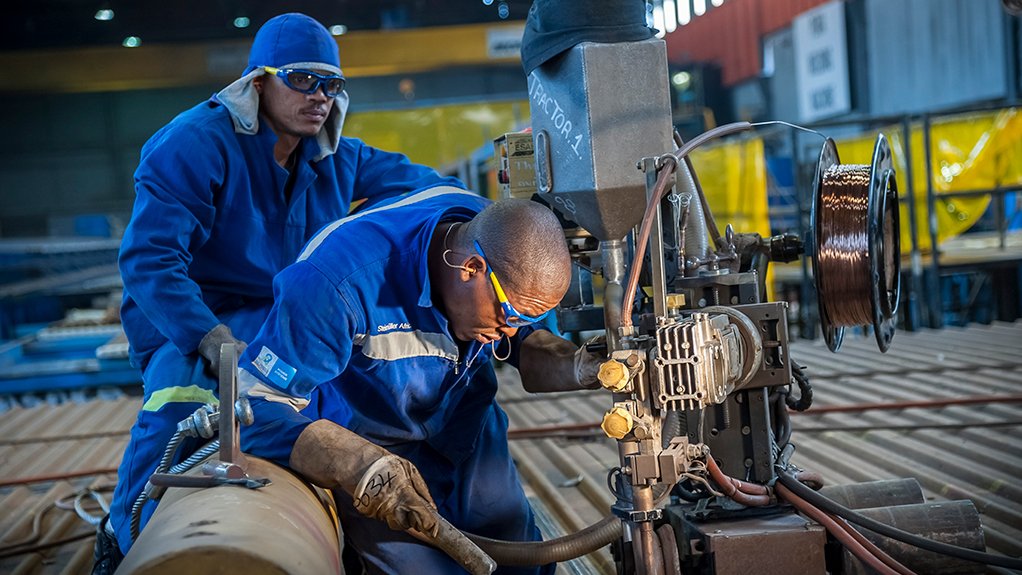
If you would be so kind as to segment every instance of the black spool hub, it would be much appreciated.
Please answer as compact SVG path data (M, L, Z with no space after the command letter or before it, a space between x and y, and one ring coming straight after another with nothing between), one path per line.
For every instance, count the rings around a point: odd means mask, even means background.
M821 276L821 271L818 255L822 241L821 235L823 226L821 225L822 195L824 175L829 168L840 163L835 143L832 139L827 138L821 150L814 181L814 191L811 212L812 234L813 239L812 256L813 272L817 289L817 302L821 328L828 347L832 352L836 352L840 347L843 339L844 327L833 325L827 313L824 299L820 287L824 280Z
M896 327L896 314L900 298L900 217L896 182L890 146L883 134L879 134L875 146L870 172L870 186L868 198L868 238L871 284L871 296L874 333L880 350L886 352L893 338Z

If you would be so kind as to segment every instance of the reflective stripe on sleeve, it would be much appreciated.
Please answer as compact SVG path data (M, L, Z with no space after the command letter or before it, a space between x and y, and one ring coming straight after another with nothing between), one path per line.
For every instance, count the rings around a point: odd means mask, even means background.
M155 391L143 405L142 411L157 412L169 403L194 403L218 405L219 401L213 391L202 388L196 385L188 386L177 386L165 388Z
M401 207L444 194L463 194L475 198L480 198L479 194L450 186L436 186L412 195L394 203L357 213L334 222L322 229L308 244L297 259L297 261L302 261L308 258L330 234L343 224L354 220L366 215Z
M309 400L303 397L295 397L265 384L250 373L243 369L239 369L238 376L239 392L239 396L246 396L250 398L256 398L272 402L288 405L298 412L305 408L309 404Z

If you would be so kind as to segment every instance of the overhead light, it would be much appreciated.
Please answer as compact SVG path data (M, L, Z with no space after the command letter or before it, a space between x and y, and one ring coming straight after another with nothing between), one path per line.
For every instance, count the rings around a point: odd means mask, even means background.
M122 46L129 48L133 48L141 46L141 39L136 36L127 36L122 42Z
M234 19L233 22L234 27L241 29L246 28L250 25L250 19L245 16L239 16Z
M714 7L718 7L722 5L724 2L724 0L711 0L711 2Z
M653 17L653 27L657 30L656 37L663 38L666 33L665 28L664 9L661 4L654 4L652 13Z
M679 25L684 26L690 23L691 19L691 9L689 0L680 0L677 6L678 10L678 19Z
M337 24L330 27L330 33L335 36L339 36L345 34L347 31L347 26L339 24Z
M666 33L671 33L675 31L678 25L677 16L677 12L674 0L663 0L663 8L665 29Z
M111 21L114 17L114 10L107 8L103 8L96 11L94 18L99 21Z
M508 4L503 1L498 4L498 14L499 18L503 19L507 19L510 14L510 10Z

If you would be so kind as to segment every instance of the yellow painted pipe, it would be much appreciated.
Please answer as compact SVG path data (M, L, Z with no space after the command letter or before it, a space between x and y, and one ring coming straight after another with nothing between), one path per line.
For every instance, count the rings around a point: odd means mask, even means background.
M157 509L117 571L118 575L138 574L155 575L244 573L248 575L275 574L342 574L340 562L339 525L332 497L327 491L311 486L286 469L256 457L248 456L248 474L252 477L268 477L272 483L259 489L230 485L196 489L168 488Z

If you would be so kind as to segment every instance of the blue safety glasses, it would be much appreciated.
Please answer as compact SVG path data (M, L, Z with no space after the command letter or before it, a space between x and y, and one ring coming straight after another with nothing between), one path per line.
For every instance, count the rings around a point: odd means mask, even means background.
M522 327L530 325L541 320L549 314L551 309L538 316L530 316L517 311L509 301L500 283L496 277L478 241L474 241L474 245L477 252L482 258L486 264L486 271L495 291L496 295L505 315L505 324L511 327Z
M324 76L308 70L296 69L280 69L268 66L263 66L265 71L282 79L286 86L294 90L306 94L314 94L322 86L326 96L332 98L339 96L345 87L346 79L342 76L336 75Z

